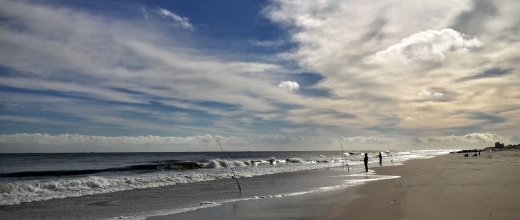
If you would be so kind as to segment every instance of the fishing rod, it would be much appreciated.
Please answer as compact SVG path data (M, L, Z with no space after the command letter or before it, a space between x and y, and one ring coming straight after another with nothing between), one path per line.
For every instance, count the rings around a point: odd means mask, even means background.
M235 179L239 189L239 190L241 194L242 190L240 186L237 178L232 168L228 158L225 152L219 142L215 137L213 137L214 139L217 143L221 149L225 157L229 167L232 172L233 176L234 180Z
M344 160L342 161L346 162L346 165L348 169L348 173L349 171L349 167L348 162L346 158L346 156L344 152L344 150L342 146L342 145L341 141L340 144L342 151L343 158ZM342 165L342 166L344 170L343 162Z
M390 146L388 141L387 140L387 145L388 145L391 158L391 162L393 165L393 157Z

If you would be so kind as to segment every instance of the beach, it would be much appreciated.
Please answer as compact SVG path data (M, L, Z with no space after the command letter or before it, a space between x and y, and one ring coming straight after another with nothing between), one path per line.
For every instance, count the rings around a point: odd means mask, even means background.
M350 173L341 160L340 152L299 151L278 152L230 152L228 156L243 191L239 192L236 181L232 177L227 161L223 160L221 152L151 153L35 154L0 154L0 219L144 219L148 218L183 219L207 219L212 216L218 219L271 219L276 216L280 219L300 219L323 214L324 207L330 207L328 196L336 196L335 191L361 184L367 180L374 180L383 177L363 172L361 154L345 155L349 161ZM398 163L414 158L447 153L443 151L425 151L417 152L402 151L394 153L393 157ZM368 152L372 157L370 163L376 165L376 152ZM273 209L277 212L265 212Z
M463 157L463 154L455 154L443 155L430 159L409 160L402 166L386 166L373 168L378 175L400 175L400 178L370 182L345 190L356 195L354 200L344 197L333 197L337 200L326 214L314 219L455 219L520 219L520 157L520 151L516 150L509 151L487 152L482 153L480 157Z
M504 151L482 153L480 157L465 157L461 154L452 154L421 156L426 154L413 152L402 152L398 156L394 155L394 165L389 161L390 157L384 158L382 167L373 160L369 165L369 172L365 173L362 165L352 165L350 171L337 166L319 169L263 175L239 179L244 192L238 193L234 180L230 178L211 181L206 181L143 189L123 191L24 203L17 205L0 206L0 219L7 219L145 219L166 220L191 219L320 219L520 219L520 201L518 197L520 189L520 151L516 150ZM264 169L261 167L250 167L249 169ZM292 165L280 165L289 169ZM402 161L398 158L409 158Z

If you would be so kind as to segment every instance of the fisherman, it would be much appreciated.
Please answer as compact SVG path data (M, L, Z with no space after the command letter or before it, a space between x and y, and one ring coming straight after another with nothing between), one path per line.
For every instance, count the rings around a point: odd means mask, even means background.
M379 163L381 167L382 165L382 155L380 151L378 156L379 158Z
M364 163L366 171L364 172L368 172L368 154L366 153L365 152Z

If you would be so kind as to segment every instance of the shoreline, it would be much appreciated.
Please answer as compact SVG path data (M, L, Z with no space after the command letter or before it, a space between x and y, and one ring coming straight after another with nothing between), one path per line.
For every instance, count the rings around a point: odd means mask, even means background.
M311 219L444 219L520 219L520 201L518 197L520 193L520 151L516 150L482 153L481 157L465 157L461 154L450 154L437 156L429 159L415 159L407 161L402 166L372 167L377 175L392 175L401 176L400 178L369 182L352 188L348 194L353 194L357 197L351 202L349 198L341 197L336 197L335 205L330 207L326 215Z
M57 217L66 217L70 219L141 218L162 220L187 219L386 219L520 219L520 202L516 201L520 183L520 150L481 153L481 157L466 157L462 154L446 154L432 157L409 159L402 165L390 165L390 161L384 161L382 167L375 163L369 163L369 173L361 172L365 169L358 165L347 176L344 170L333 169L315 170L273 174L242 179L245 191L239 195L232 179L219 180L214 182L200 182L190 184L110 193L106 194L29 203L20 206L0 208L0 216L14 218L18 216L53 219ZM188 211L190 204L197 205L201 201L200 205L210 207ZM346 186L350 180L365 182L359 185ZM344 189L321 190L325 187L347 186ZM177 209L170 207L188 207L187 212ZM296 192L297 196L286 196L286 192ZM376 180L385 176L398 178ZM305 191L310 188L317 192ZM299 192L308 192L300 195Z
M233 179L226 179L143 189L116 192L25 203L17 205L0 206L0 219L274 219L287 219L296 216L300 219L321 214L324 207L330 206L327 195L338 196L336 191L310 192L309 189L316 189L340 185L345 178L340 178L343 171L325 169L327 170L311 170L273 174L241 179L243 193L238 193L237 187ZM291 196L292 192L298 195ZM310 177L313 181L308 181Z

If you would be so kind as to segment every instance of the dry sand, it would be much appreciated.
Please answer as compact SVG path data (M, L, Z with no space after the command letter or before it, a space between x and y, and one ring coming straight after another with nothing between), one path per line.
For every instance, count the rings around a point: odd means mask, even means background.
M520 150L512 150L496 152L482 153L480 157L470 157L466 158L461 154L442 155L432 159L423 159L407 161L404 166L374 167L375 173L383 175L398 175L402 178L371 182L350 189L359 197L352 202L348 202L347 198L338 198L335 206L330 208L329 214L316 219L448 219L520 219Z

